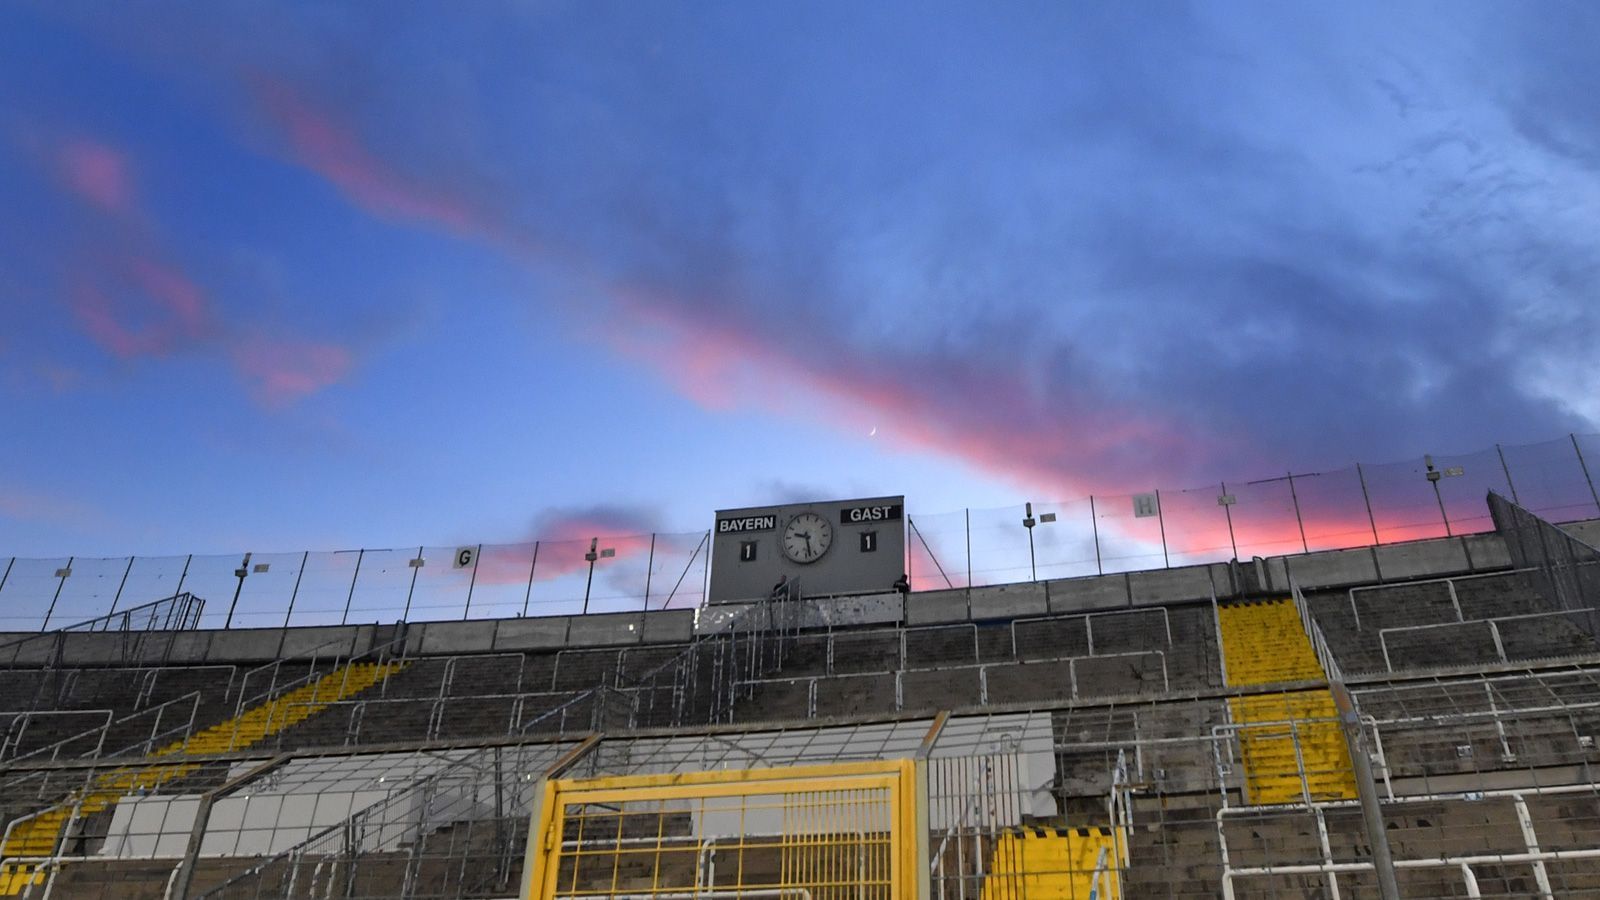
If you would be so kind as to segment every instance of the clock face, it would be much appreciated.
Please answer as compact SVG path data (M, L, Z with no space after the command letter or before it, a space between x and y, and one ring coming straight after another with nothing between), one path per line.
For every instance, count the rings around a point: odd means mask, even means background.
M826 518L814 513L802 513L789 520L781 535L782 550L787 558L797 563L806 564L814 562L822 557L830 547L833 537L833 528Z

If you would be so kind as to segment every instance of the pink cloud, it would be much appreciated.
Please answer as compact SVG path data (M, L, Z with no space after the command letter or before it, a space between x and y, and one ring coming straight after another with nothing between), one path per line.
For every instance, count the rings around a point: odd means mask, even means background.
M254 334L239 341L231 349L232 360L241 375L252 384L257 397L268 406L283 406L323 390L342 381L354 368L354 356L350 349L338 344L293 338L271 338Z
M329 181L357 205L389 220L420 222L460 233L478 232L482 220L464 204L439 191L413 181L370 152L355 133L322 112L285 82L258 76L251 81L259 104L282 131L296 160Z
M119 151L105 144L90 139L75 139L64 144L59 151L59 165L69 187L82 198L108 212L124 215L131 213L134 203L134 190L126 157Z
M209 302L201 288L180 271L157 259L136 255L114 262L102 278L96 279L86 271L80 272L69 293L69 302L76 318L91 340L121 359L149 356L163 357L197 343L212 330Z

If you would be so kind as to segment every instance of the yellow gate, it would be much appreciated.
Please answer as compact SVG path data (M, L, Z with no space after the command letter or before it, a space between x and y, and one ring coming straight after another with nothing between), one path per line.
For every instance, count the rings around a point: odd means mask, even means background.
M532 838L527 900L614 898L632 900L710 900L735 897L768 900L914 900L917 894L915 769L911 759L781 768L551 781L545 785Z

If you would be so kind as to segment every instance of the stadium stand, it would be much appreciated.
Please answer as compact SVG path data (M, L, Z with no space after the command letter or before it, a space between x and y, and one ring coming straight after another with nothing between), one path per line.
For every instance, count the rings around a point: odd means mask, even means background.
M1 672L0 895L39 897L525 897L1136 898L1384 896L1386 870L1403 897L1600 897L1600 653L1594 623L1600 555L1573 535L1491 496L1498 535L1476 536L1459 563L1437 564L1463 537L1385 547L1390 572L1414 550L1407 578L1375 579L1333 552L1084 580L865 598L848 617L801 593L698 611L594 618L533 645L526 620L207 633L185 626L16 636ZM1171 585L1166 596L1137 595L1135 585Z

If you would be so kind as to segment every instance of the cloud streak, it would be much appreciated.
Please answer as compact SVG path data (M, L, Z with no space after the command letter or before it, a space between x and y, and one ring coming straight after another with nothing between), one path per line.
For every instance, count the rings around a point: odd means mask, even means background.
M257 325L226 326L211 293L160 248L150 214L137 204L138 194L127 153L105 141L79 137L61 142L56 153L68 189L94 209L106 245L82 254L73 264L66 299L75 321L92 342L119 360L161 359L184 353L201 353L220 348L252 395L266 408L280 409L332 387L346 379L356 364L352 350L341 344L271 331Z

